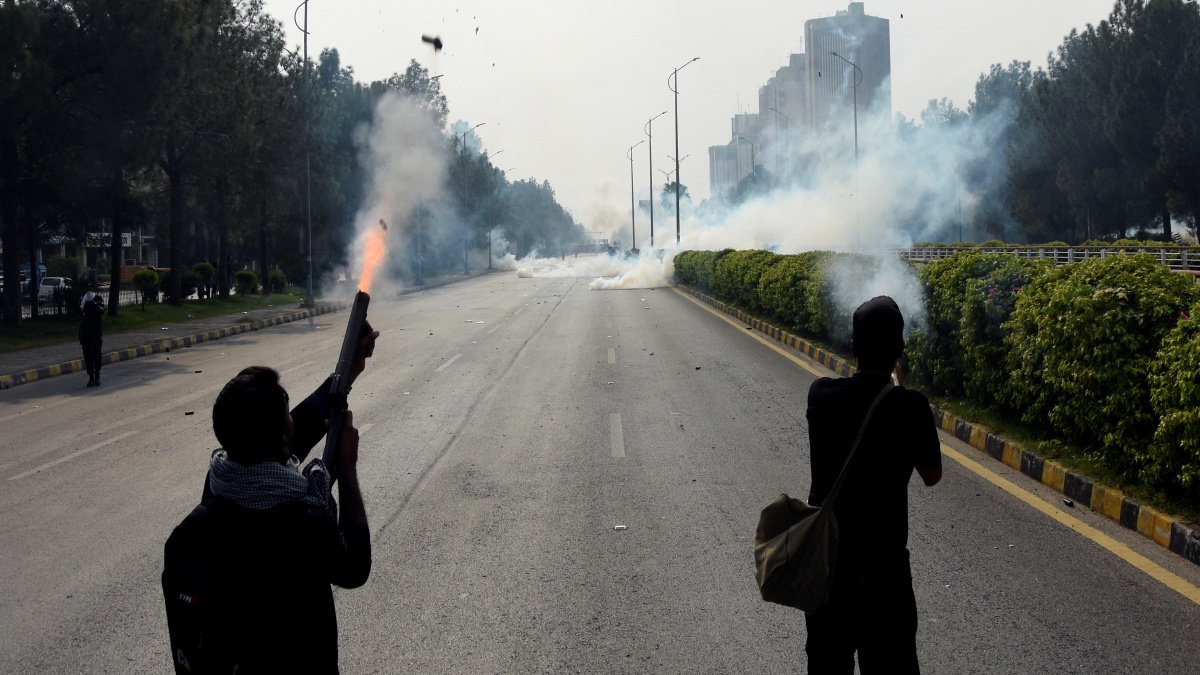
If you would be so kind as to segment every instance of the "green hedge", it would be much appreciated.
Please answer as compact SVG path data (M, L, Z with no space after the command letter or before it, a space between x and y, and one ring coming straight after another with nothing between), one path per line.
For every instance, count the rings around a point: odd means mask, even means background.
M1035 428L1080 447L1114 472L1178 494L1200 484L1200 288L1190 276L1173 273L1150 255L1117 255L1054 268L1048 261L1023 260L1010 255L969 250L920 267L918 276L928 316L906 316L913 328L907 352L914 381L935 392L960 396L981 405L1015 412ZM866 256L821 251L790 255L728 250L720 251L684 251L675 257L676 280L760 315L798 334L844 348L849 344L851 306L866 296L899 291L871 289L880 261Z
M1148 457L1144 477L1150 483L1164 485L1173 490L1188 490L1200 485L1200 303L1181 313L1181 320L1167 336L1152 365L1149 378L1151 406L1160 420Z
M1192 277L1173 273L1147 254L1110 256L1059 267L1031 282L1021 293L1010 320L1007 340L1011 377L1006 402L1029 422L1049 429L1066 440L1088 449L1091 455L1115 471L1133 477L1145 467L1147 447L1159 423L1151 405L1148 371L1167 334L1176 326L1182 313L1200 297Z

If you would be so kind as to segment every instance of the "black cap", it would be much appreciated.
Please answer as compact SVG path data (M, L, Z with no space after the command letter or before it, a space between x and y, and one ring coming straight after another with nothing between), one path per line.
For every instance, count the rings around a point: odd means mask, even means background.
M903 345L904 320L901 311L893 299L887 296L878 296L864 303L854 312L852 320L852 339L854 343L855 356L861 361L891 361L899 356Z

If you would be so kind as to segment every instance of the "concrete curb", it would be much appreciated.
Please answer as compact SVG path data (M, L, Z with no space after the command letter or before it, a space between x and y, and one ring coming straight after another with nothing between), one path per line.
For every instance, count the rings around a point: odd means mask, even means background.
M941 429L983 453L1059 492L1076 505L1087 508L1149 539L1195 564L1200 565L1200 525L1162 512L1113 488L1066 468L1057 462L1025 449L980 425L966 421L931 405L935 420ZM814 359L836 374L849 377L855 369L844 359L738 309L685 286L675 286L680 290Z
M187 336L157 340L152 343L101 354L101 365L107 365L159 353L168 353L173 349L182 348L247 332L254 331L336 311L346 307L345 302L333 305L320 306L313 309L286 313L269 319L237 324ZM85 371L83 359L74 359L68 361L0 376L0 390L35 381Z

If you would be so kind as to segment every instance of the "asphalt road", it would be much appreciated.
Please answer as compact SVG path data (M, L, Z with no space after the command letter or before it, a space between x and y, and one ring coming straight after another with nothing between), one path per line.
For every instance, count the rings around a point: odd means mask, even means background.
M588 291L586 279L526 278L497 274L392 300L374 298L369 318L384 336L351 398L361 436L360 470L374 541L374 570L366 587L337 593L344 673L803 673L805 626L801 613L761 602L754 584L751 543L759 509L781 492L805 495L808 483L805 395L814 375L751 335L673 290ZM170 669L159 579L164 538L198 500L213 439L209 409L220 387L246 364L279 368L294 399L315 388L331 371L346 318L339 313L109 366L100 389L85 389L83 375L54 378L0 392L0 673L163 673ZM926 673L1194 673L1200 605L948 458L943 482L930 490L915 480L910 489L910 542L921 622L918 645ZM1091 514L1070 512L1193 586L1200 585L1195 566ZM1058 496L990 459L983 468L1016 484L1042 502L1063 509ZM946 437L944 442L975 458L983 456Z

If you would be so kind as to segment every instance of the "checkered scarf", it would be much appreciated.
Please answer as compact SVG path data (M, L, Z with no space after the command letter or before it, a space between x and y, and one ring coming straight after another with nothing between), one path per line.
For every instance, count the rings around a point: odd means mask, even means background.
M265 510L291 501L302 501L319 509L327 511L336 517L336 503L332 497L329 475L321 459L313 459L301 472L299 459L293 455L289 457L286 464L270 461L247 465L243 465L229 458L226 450L218 449L212 455L209 472L209 485L214 495L228 499L239 507L257 510Z

